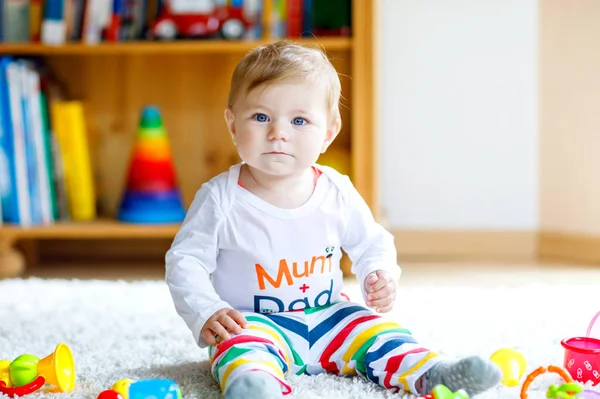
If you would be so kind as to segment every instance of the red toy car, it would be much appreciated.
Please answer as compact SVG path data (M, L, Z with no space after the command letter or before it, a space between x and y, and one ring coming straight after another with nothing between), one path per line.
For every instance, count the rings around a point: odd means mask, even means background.
M252 25L252 21L246 16L243 7L237 7L217 5L214 0L165 0L160 14L151 26L151 36L159 39L168 40L179 37L186 38L212 37L220 35L226 39L241 39Z

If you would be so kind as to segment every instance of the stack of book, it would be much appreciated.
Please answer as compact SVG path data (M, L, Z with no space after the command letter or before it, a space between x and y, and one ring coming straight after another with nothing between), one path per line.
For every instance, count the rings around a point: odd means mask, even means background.
M67 101L59 99L49 102L47 93L42 89L40 75L33 62L9 57L1 57L0 62L0 211L2 222L24 226L50 224L59 220L93 220L96 216L94 185L82 103L77 101Z

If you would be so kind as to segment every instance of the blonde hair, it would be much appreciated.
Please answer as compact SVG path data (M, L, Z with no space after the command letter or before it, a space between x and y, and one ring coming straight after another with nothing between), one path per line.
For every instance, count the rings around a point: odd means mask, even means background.
M260 46L248 52L235 68L231 81L228 103L228 107L231 109L241 94L245 95L257 87L290 78L299 78L308 83L325 82L329 115L332 120L340 119L339 105L341 94L341 86L339 77L335 69L323 51L317 48L296 44L290 41L283 40L274 43Z

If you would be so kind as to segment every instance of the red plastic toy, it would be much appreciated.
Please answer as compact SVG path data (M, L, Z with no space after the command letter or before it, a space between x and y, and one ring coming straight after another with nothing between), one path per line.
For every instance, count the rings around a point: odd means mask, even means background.
M175 39L176 37L191 38L213 37L219 35L226 39L241 39L252 25L252 21L245 15L243 7L234 7L230 5L223 6L218 4L213 0L165 0L162 10L151 27L151 37L167 40Z
M575 381L583 383L591 380L594 385L600 383L600 339L593 338L591 337L593 326L600 317L599 311L592 319L587 330L585 337L574 337L562 340L561 343L565 350L564 359L564 366Z
M106 391L102 391L98 396L97 399L123 399L123 397L119 392L112 390L104 390Z
M39 376L32 382L28 384L22 386L9 388L6 387L6 383L4 381L0 381L0 393L4 394L11 398L18 396L20 397L34 392L41 388L45 383L45 379L43 376Z

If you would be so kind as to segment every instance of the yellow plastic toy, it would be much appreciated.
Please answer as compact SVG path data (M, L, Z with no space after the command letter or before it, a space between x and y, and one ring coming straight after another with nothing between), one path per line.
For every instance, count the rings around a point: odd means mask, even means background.
M502 348L493 353L490 357L490 361L494 363L499 367L503 374L502 383L507 386L510 387L519 385L520 381L526 369L526 361L523 355L519 352L510 348Z
M129 399L129 388L130 386L134 381L130 379L123 379L118 381L112 386L111 390L118 392L123 398L124 399Z
M44 376L47 382L57 387L62 392L69 392L74 388L76 379L74 358L70 349L65 343L59 343L54 352L38 362L38 374Z
M0 360L0 382L4 382L6 387L8 388L12 388L13 387L12 382L10 378L10 363L12 363L8 360Z

